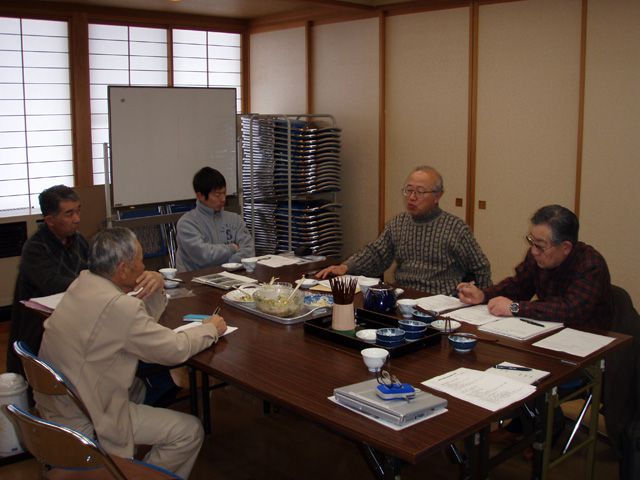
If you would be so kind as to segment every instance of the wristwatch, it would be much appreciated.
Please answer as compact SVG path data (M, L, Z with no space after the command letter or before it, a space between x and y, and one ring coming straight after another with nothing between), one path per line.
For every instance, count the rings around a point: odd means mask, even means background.
M512 315L514 316L518 314L520 309L519 307L519 303L515 302L514 302L510 304L510 310Z

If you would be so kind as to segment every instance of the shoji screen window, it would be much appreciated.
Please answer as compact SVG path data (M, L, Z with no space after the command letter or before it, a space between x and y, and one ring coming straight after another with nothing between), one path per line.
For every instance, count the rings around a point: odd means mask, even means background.
M74 185L72 154L72 149L68 41L68 28L66 22L22 19L0 17L0 210L15 209L31 209L39 211L37 196L42 190L50 186L63 183L70 186Z
M196 87L227 87L236 89L237 111L241 112L241 68L240 45L240 34L173 29L173 64L174 72L173 77L175 86Z
M89 39L92 139L93 175L94 184L104 183L104 166L103 143L109 142L108 119L108 85L146 86L168 86L167 59L167 33L165 29L89 24Z

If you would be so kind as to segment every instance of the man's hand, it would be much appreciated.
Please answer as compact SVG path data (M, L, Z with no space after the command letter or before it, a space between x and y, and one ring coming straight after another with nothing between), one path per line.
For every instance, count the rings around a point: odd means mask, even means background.
M458 292L458 296L461 301L465 303L474 305L479 304L483 302L485 296L481 289L480 289L472 282L462 282L456 287Z
M506 297L501 296L493 298L488 302L488 308L489 312L493 315L500 316L512 316L510 307L513 302L512 300Z
M135 296L138 298L143 300L158 291L162 290L164 286L164 277L159 272L151 271L144 271L136 280L136 286L134 290L143 289Z
M212 324L217 330L219 337L226 331L227 327L226 323L223 317L218 315L213 315L202 322L203 324L208 323Z
M317 273L316 272L315 278L320 279L325 279L330 275L339 276L347 274L348 269L347 265L343 264L338 265L333 265L325 268Z

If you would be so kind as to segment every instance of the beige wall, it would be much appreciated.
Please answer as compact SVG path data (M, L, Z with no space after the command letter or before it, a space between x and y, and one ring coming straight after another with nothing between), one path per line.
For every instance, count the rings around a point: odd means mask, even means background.
M324 25L313 28L313 61L314 109L316 113L331 113L342 130L342 190L337 199L344 205L342 210L343 238L345 243L344 254L348 255L377 237L378 185L378 143L379 93L378 19L369 19L357 21Z
M583 178L581 196L581 236L600 250L608 261L613 283L625 287L635 300L636 309L640 307L640 285L637 278L640 267L640 255L637 247L640 242L640 227L637 207L640 200L640 80L640 3L636 0L590 0L587 40Z
M513 268L524 256L527 248L523 238L528 229L528 220L536 209L547 204L557 203L574 209L579 99L580 38L581 4L579 0L528 0L482 6L479 10L478 75L476 179L476 199L486 201L487 210L475 210L475 234L491 262L494 281L498 281L513 272Z
M385 214L387 220L405 209L400 190L410 170L419 165L426 164L434 166L443 174L446 192L441 201L442 208L463 218L466 201L467 147L468 115L469 49L468 31L469 27L469 10L465 8L454 9L388 17L386 28L386 45L387 63L386 82L387 182ZM464 199L463 207L455 207L455 197Z
M284 30L250 35L250 68L251 90L250 94L251 108L251 113L272 114L306 113L306 77L305 28L292 28Z

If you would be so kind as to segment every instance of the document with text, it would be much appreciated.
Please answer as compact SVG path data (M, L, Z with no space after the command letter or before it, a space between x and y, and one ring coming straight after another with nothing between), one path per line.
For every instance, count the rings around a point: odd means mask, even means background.
M559 322L553 322L513 317L504 317L499 320L480 326L477 330L522 341L531 339L543 334L559 329L563 327L563 323Z
M529 396L537 390L534 386L487 372L465 368L458 369L422 382L426 386L445 393L483 408L493 411L497 411Z
M453 311L447 314L448 317L463 322L478 326L499 320L504 317L495 316L489 313L487 305L475 305L473 306Z
M604 347L614 340L614 338L596 334L581 331L569 328L567 328L559 332L535 343L534 342L533 346L564 352L577 356L584 357Z
M445 311L467 307L470 305L464 303L455 297L440 294L427 297L418 298L418 306L426 310L432 310L440 313Z

